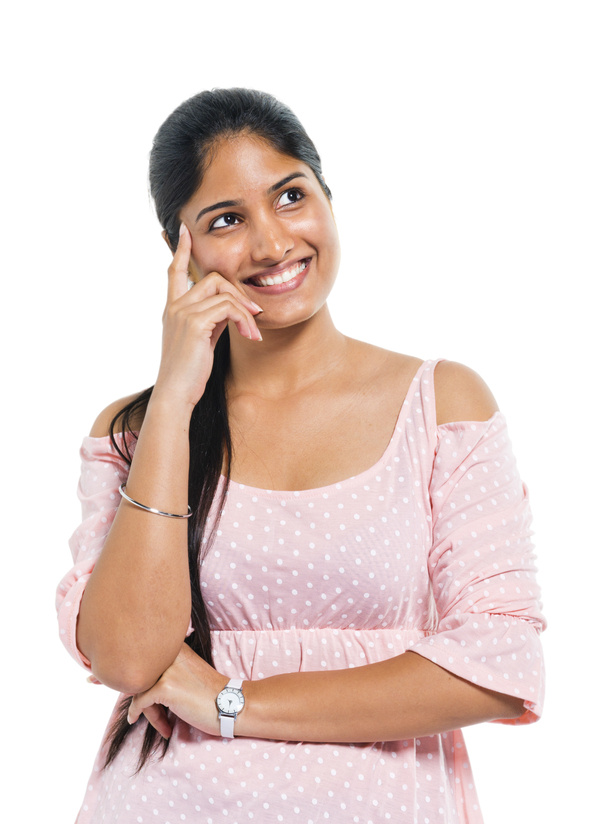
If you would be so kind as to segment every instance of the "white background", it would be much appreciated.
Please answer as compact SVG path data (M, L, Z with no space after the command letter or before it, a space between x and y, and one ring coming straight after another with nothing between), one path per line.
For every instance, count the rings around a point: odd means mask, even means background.
M4 13L2 40L2 203L3 507L3 748L11 773L3 772L2 821L68 822L74 819L114 695L91 684L59 645L52 604L56 583L71 563L66 541L80 518L75 492L79 466L78 446L96 415L109 401L154 383L168 255L147 195L146 166L151 139L161 122L179 102L206 87L240 85L271 91L295 109L321 153L342 238L343 263L331 306L339 328L350 335L425 358L442 356L468 363L487 379L507 417L522 473L531 490L549 630L545 636L548 674L546 713L542 723L521 730L488 724L466 732L487 824L590 820L596 787L597 683L595 612L598 574L597 505L597 310L600 127L598 117L600 26L595 2L309 2L37 2Z

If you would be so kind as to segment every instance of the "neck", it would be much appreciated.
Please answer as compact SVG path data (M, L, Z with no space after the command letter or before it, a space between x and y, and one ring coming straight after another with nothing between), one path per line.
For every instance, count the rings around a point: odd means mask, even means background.
M304 322L287 328L261 330L263 342L249 341L241 336L234 327L230 327L231 347L230 372L227 389L235 394L248 392L271 398L289 396L323 377L340 363L344 356L347 340L334 326L328 309L325 305L316 315Z

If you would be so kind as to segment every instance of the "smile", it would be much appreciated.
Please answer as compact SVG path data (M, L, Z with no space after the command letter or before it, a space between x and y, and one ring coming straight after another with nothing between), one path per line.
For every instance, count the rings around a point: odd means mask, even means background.
M271 275L255 276L244 282L260 287L264 287L277 285L287 283L295 278L305 270L309 259L305 259L294 264L290 268L276 274Z

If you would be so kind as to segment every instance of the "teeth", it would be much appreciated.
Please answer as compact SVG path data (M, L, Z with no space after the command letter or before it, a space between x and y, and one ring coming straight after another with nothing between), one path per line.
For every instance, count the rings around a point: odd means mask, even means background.
M253 278L254 282L261 286L269 286L288 282L294 278L306 268L306 261L302 261L284 272L271 276Z

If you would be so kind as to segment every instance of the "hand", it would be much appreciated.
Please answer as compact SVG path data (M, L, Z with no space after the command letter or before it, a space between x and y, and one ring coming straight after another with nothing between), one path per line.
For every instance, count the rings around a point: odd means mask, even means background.
M226 685L229 679L219 673L191 650L188 644L184 643L179 654L173 663L150 689L133 697L128 714L129 723L135 723L143 712L151 725L165 738L169 738L172 732L172 726L169 722L165 708L170 710L183 721L204 732L214 735L220 735L218 712L215 701L218 694Z
M175 398L194 407L202 395L212 369L215 344L231 319L241 335L251 340L262 341L254 316L262 310L237 288L216 272L210 273L188 290L188 270L193 240L187 228L182 222L179 243L169 270L168 294L163 319L163 341L161 363L153 397L163 392L171 401Z

